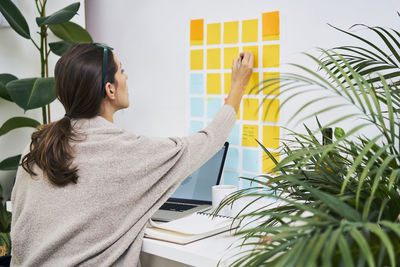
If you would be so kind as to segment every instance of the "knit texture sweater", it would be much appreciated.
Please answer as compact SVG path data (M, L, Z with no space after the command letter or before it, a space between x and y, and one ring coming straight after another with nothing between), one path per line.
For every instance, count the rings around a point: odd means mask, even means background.
M73 127L85 140L73 143L74 153L74 165L78 167L78 183L61 187L51 184L39 167L33 166L37 176L31 177L23 168L19 167L12 195L12 224L11 229L12 251L12 266L140 266L139 256L141 249L143 236L147 221L158 208L170 197L177 187L185 178L208 160L222 147L236 120L236 113L230 105L224 105L207 128L189 136L166 138L151 138L144 136L139 136L122 129L101 117L71 120ZM28 152L28 146L24 154Z

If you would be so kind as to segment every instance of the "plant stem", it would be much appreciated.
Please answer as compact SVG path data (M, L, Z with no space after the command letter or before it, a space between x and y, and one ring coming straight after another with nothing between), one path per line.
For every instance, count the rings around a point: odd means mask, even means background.
M47 29L45 25L44 25L40 27L40 47L39 52L40 50L41 68L41 77L43 78L48 76L48 68L46 73L46 66L47 56L46 58L47 52L47 33L46 31ZM47 111L46 110L46 106L43 106L42 109L43 124L47 124L48 120L48 118L46 115ZM40 2L40 6L41 8L40 13L40 17L44 17L45 15L45 2Z

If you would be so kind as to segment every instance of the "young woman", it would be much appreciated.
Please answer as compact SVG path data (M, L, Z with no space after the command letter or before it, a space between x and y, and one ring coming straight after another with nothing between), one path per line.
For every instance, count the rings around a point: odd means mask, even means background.
M42 127L32 135L31 143L24 152L12 194L13 211L11 233L13 266L138 266L144 229L149 218L168 198L185 178L209 159L221 148L235 123L237 110L252 71L254 58L251 53L243 53L233 61L232 74L232 88L224 106L219 111L208 127L190 136L178 138L151 138L130 133L113 124L113 113L129 106L127 76L110 48L99 44L78 44L71 47L58 61L55 68L56 89L58 98L65 108L66 114L62 119Z

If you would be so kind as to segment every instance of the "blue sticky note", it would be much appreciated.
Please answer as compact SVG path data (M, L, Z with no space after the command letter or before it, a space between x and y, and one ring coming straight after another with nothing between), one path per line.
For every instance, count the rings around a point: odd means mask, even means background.
M243 170L247 171L256 172L260 172L260 166L259 151L257 150L244 149L243 152L243 157L242 162Z
M207 118L213 118L221 107L222 106L222 102L221 99L217 98L208 98L206 99L207 111Z
M239 167L239 150L236 148L229 148L227 153L225 165L225 168L236 169L240 168Z
M234 185L238 187L239 185L239 174L238 172L230 171L225 170L223 174L223 180L225 185Z
M192 97L190 100L190 109L191 117L198 117L202 118L204 114L204 99L202 98L198 98Z
M203 94L204 90L204 83L203 74L199 73L191 73L190 78L190 93L193 94Z
M247 179L240 178L242 185L241 189L253 187L257 187L260 185L256 182L252 181L257 175L247 173L243 173L241 177L249 178ZM255 181L257 179L256 177Z
M201 121L190 121L189 132L189 134L193 134L204 128L204 123Z
M232 130L227 140L230 144L237 145L239 146L240 144L240 128L239 124L235 124L235 125Z

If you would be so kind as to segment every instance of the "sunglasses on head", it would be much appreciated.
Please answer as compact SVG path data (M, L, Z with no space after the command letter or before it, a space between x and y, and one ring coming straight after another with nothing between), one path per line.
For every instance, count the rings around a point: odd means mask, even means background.
M104 93L105 94L104 88L105 86L105 78L107 73L108 63L108 50L113 50L113 48L103 44L99 43L92 43L95 45L103 48L104 49L103 52L102 70L102 83L101 81L102 86L101 89Z

